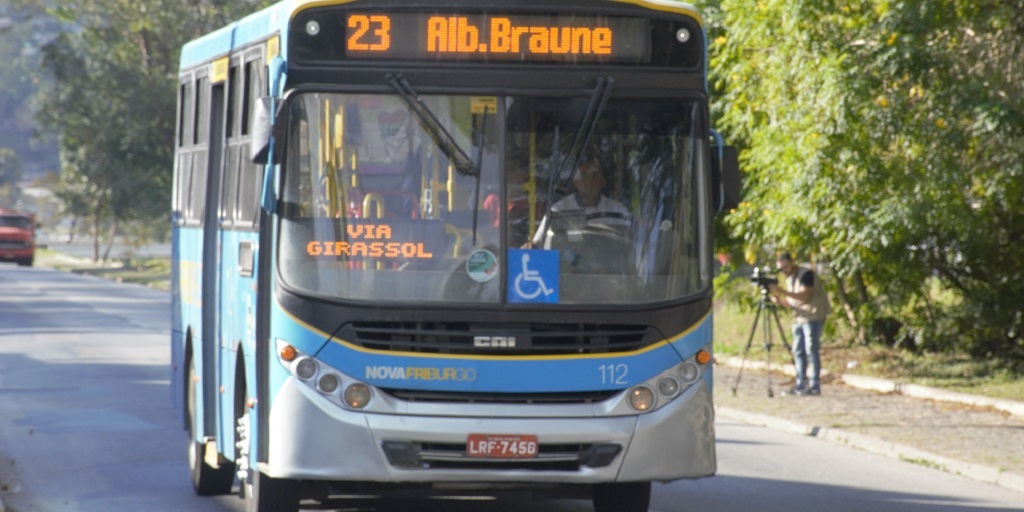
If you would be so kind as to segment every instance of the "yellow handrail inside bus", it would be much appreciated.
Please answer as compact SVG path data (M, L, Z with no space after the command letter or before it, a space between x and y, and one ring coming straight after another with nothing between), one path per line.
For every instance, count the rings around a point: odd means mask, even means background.
M385 205L382 196L376 193L369 193L363 198L362 211L362 218L368 218L379 219L384 217L385 213ZM383 264L379 261L376 265L376 269L379 270L383 268ZM364 261L363 267L365 270L366 264ZM371 212L376 214L371 217Z
M368 218L379 219L384 217L385 213L385 207L383 197L376 193L369 193L363 198L362 209L362 218ZM376 215L371 216L371 210ZM375 212L373 210L375 206Z
M455 239L455 242L452 256L457 258L459 255L459 249L461 245L462 237L462 233L458 228L451 224L445 223L445 233L454 235Z

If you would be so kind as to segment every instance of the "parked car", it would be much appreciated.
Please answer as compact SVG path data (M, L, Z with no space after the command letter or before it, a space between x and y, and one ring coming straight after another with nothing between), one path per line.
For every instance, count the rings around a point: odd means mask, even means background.
M0 261L14 262L21 266L33 266L36 246L35 237L35 219L33 214L7 209L0 209Z

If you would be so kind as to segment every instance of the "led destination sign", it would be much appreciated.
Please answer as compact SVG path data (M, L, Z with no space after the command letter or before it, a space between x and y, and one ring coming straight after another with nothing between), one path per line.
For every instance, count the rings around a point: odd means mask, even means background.
M317 21L306 21L305 32L319 40L339 37L345 58L368 59L497 61L585 63L644 63L650 60L651 37L650 20L638 18L616 18L601 16L462 14L396 13L367 13L352 12L344 14L343 27L320 27ZM326 33L333 29L342 33Z

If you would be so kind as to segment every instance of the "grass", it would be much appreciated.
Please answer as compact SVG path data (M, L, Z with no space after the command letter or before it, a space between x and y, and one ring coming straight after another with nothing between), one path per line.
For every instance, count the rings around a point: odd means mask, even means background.
M94 262L89 259L72 257L47 249L39 249L36 255L36 265L70 272L93 275L120 282L140 284L162 290L169 290L170 266L170 258L154 258L132 259L126 261Z
M1018 401L1024 399L1024 375L1013 373L1004 361L972 359L962 355L938 354L915 354L887 347L874 345L868 346L831 339L827 333L823 337L821 352L822 366L834 377L847 373L875 377L960 392ZM716 354L742 356L745 351L755 317L755 311L743 311L737 306L717 301L715 307L714 341ZM779 340L778 328L772 325L772 365L779 365L791 362L789 352L791 319L783 312L779 313L785 339ZM746 357L763 362L765 355L762 327L760 321Z

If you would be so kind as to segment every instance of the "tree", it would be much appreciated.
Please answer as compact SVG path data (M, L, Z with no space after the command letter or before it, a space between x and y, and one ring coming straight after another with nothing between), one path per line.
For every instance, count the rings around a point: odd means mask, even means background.
M20 181L22 171L20 162L15 152L8 148L0 147L0 207L7 205L11 207L16 206L19 200L20 190L18 183Z
M55 24L49 21L39 6L26 6L19 8L0 2L0 62L4 62L4 72L0 74L0 141L17 155L26 176L38 176L49 170L56 170L55 143L38 133L34 133L35 124L31 98L42 78L39 73L40 47L56 30Z
M724 34L713 44L713 83L722 93L716 107L722 124L744 149L746 202L727 218L733 234L754 254L766 247L783 246L828 264L837 277L832 284L850 323L864 338L889 336L917 348L957 349L979 354L1010 354L1024 351L1024 311L1016 298L1024 294L1024 189L1024 82L1019 58L1024 40L1024 2L884 1L722 0Z
M69 28L44 48L43 67L56 78L52 89L41 93L41 120L59 133L62 171L69 189L59 195L79 198L70 204L88 209L77 214L92 219L94 234L111 242L122 222L149 223L167 218L171 189L178 57L182 44L266 3L243 0L204 0L185 2L178 0L64 0L49 11ZM93 257L100 257L98 244Z

